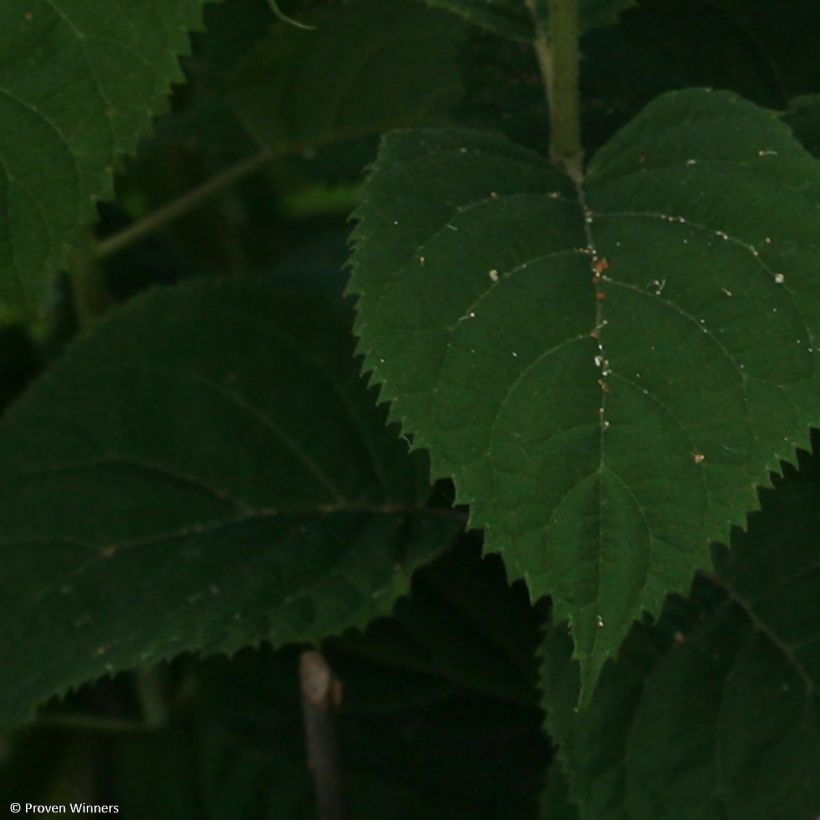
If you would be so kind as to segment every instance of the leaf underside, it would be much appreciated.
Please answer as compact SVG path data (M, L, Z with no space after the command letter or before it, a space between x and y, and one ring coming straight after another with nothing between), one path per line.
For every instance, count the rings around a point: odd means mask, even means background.
M614 664L605 670L591 707L580 715L572 710L578 693L578 668L569 661L570 643L563 629L552 630L542 653L542 679L549 732L558 743L581 820L675 820L683 816L706 820L814 820L820 811L820 726L820 629L816 618L820 589L816 543L818 526L816 457L814 475L789 480L764 495L764 511L750 516L748 535L736 533L731 553L719 550L715 579L698 578L691 600L670 599L656 627L635 626Z
M552 594L557 620L569 620L582 668L582 691L588 699L601 668L642 612L658 613L667 592L688 590L694 569L710 565L709 542L720 541L758 505L756 491L807 439L820 407L816 340L820 334L820 284L816 264L820 247L820 171L775 115L728 93L691 90L664 95L649 106L593 158L579 192L540 156L493 134L450 130L397 132L386 136L359 208L350 290L359 296L357 328L366 369L415 445L431 450L433 475L454 477L460 503L470 503L472 526L484 527L487 550L501 552L512 578L526 578L533 598Z
M94 218L94 200L112 193L112 165L118 156L133 151L154 115L163 109L171 83L182 79L177 57L188 51L188 31L200 25L202 0L167 0L137 3L114 0L94 4L85 0L8 0L0 5L0 211L0 301L13 308L36 312L41 306L67 247L79 241L83 227Z
M185 651L230 652L256 642L315 641L388 612L397 596L407 591L412 571L447 545L460 523L447 511L426 511L426 467L384 423L353 364L349 311L316 295L282 292L269 283L246 281L156 291L100 323L10 411L0 427L0 664L4 671L0 692L0 721L22 721L44 698L104 674L163 660Z

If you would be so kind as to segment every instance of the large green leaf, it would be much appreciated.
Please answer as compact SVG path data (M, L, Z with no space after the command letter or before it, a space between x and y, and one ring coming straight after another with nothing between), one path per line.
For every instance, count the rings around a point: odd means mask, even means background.
M809 425L820 417L816 338L820 330L820 283L815 270L820 244L820 169L775 115L730 94L693 90L666 95L651 105L594 157L579 192L539 155L495 135L451 130L402 132L387 135L359 209L351 290L359 295L358 331L367 369L415 445L431 450L434 476L454 476L460 502L471 504L472 525L485 528L487 549L502 553L512 578L525 578L534 597L552 594L558 619L571 622L587 697L602 666L643 611L658 613L668 591L687 591L694 569L710 565L709 542L728 538L730 524L741 524L757 503L756 488L806 441Z
M85 0L6 0L0 7L0 199L3 204L0 225L0 301L33 312L40 307L67 245L76 242L84 225L93 219L95 198L111 195L111 166L119 155L133 150L154 114L163 107L171 82L181 80L177 57L188 49L188 30L200 24L202 0L106 0L105 4Z
M548 726L559 747L582 818L599 820L675 820L682 817L706 820L815 820L820 810L820 697L820 574L818 570L818 461L813 466L764 494L764 511L750 516L748 536L736 532L732 552L717 555L717 577L699 579L691 600L671 599L656 627L636 626L615 663L606 669L591 707L581 715L573 711L579 685L577 667L570 662L571 643L560 627L548 637L543 654L543 677Z
M156 291L135 301L87 335L14 406L0 426L0 663L4 671L0 694L0 720L21 719L42 699L107 672L153 663L186 650L229 652L262 638L276 643L320 639L389 611L396 596L407 590L412 570L446 545L459 520L447 510L425 511L424 462L406 454L406 446L387 428L354 370L349 314L318 296L282 293L269 283L245 281Z
M458 61L459 46L463 38L463 26L449 14L427 9L411 0L357 0L300 16L300 21L314 25L314 30L297 30L290 26L278 24L237 70L230 97L251 133L275 154L293 152L382 132L388 129L442 121L443 112L459 98L461 89Z

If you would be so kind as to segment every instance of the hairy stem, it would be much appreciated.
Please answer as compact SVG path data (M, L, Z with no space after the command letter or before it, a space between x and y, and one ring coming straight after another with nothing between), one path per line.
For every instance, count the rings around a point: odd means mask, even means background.
M553 162L563 168L576 183L581 182L583 153L580 135L579 41L580 32L579 23L578 0L548 0L549 16L547 25L539 8L546 0L526 0L535 24L534 47L546 89L550 112L550 154Z
M116 253L141 240L146 236L162 228L199 207L208 199L230 188L248 176L259 170L270 161L271 155L266 149L257 154L238 162L177 199L160 208L127 228L98 243L96 251L97 258L101 259Z

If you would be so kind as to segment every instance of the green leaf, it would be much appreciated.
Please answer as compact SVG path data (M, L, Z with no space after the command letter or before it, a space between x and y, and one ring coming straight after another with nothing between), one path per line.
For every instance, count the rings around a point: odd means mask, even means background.
M251 642L313 641L388 612L396 597L407 591L411 572L447 544L461 520L447 510L425 510L425 467L385 425L354 370L349 312L316 295L283 292L267 282L243 281L155 291L96 326L11 409L0 428L0 526L3 548L0 560L0 658L4 672L0 693L0 720L24 719L42 699L108 672L151 664L184 651L231 652Z
M582 76L583 137L586 148L598 147L649 102L666 91L698 86L731 90L764 107L782 110L796 94L809 94L818 90L818 68L814 40L803 33L820 28L820 5L813 0L791 0L786 14L781 6L768 0L647 0L620 17L618 25L587 33L580 44L584 56Z
M649 106L592 159L583 189L578 192L539 155L492 134L451 130L402 132L386 136L358 212L351 291L359 295L357 328L367 370L415 445L431 450L433 475L454 477L458 502L471 504L472 526L485 528L487 550L501 552L512 578L525 578L534 598L552 594L557 619L570 621L588 699L601 668L642 612L658 613L668 591L687 591L694 569L710 565L709 542L722 539L757 506L756 488L803 444L820 408L816 340L820 330L820 283L815 272L820 243L820 169L774 115L730 94L694 90L668 94Z
M540 820L579 820L579 814L576 806L570 802L566 778L560 765L554 763L549 767L546 786L543 791L540 809Z
M314 27L315 31L294 31L292 27L277 26L237 70L230 95L248 130L275 154L284 154L382 132L391 128L441 122L444 113L461 94L458 56L464 28L450 15L430 10L408 0L355 0L349 3L320 10L299 18Z
M579 688L576 664L570 663L570 643L563 629L554 629L545 642L542 672L547 723L569 773L571 791L580 808L580 817L592 820L676 820L682 816L710 820L787 820L814 820L820 810L820 725L818 718L818 684L820 680L820 581L816 552L818 464L816 457L811 475L792 476L774 491L765 491L763 512L750 516L748 536L737 531L731 553L719 552L716 578L698 578L691 601L671 598L657 626L636 626L614 664L606 668L591 707L581 714L572 712Z
M448 10L475 25L507 38L530 43L533 39L532 21L525 0L422 0L428 5ZM619 13L635 4L635 0L581 0L580 13L581 30L584 31L616 23ZM535 0L542 6L545 16L547 0Z
M623 11L636 5L636 0L581 0L581 6L580 10L582 31L588 31L592 29L603 27L617 23L619 16Z
M618 25L588 33L581 42L584 64L582 75L583 139L587 149L598 148L651 101L664 92L691 87L706 87L731 90L761 106L778 109L784 106L782 90L767 52L751 42L747 33L737 20L714 8L704 0L655 0L624 15ZM696 51L699 59L691 59Z
M470 537L414 575L412 593L398 604L395 615L375 621L363 633L325 641L322 650L343 685L343 697L336 721L351 817L357 820L393 818L412 820L518 820L533 817L542 771L550 756L540 729L535 648L541 643L540 616L530 608L522 585L508 586L500 559L481 560L475 537ZM120 783L114 792L125 816L148 817L152 800L160 817L201 816L201 805L209 805L213 817L296 819L314 817L315 794L305 759L302 720L296 672L299 656L292 646L273 653L266 646L258 651L242 651L232 658L180 659L173 669L186 671L187 690L193 693L185 711L166 729L108 741L116 748L112 769ZM519 653L528 673L526 705L512 702L504 687ZM486 680L498 690L498 697L480 693ZM476 680L473 658L485 662ZM179 725L193 716L196 727Z
M784 119L801 143L816 157L820 157L820 94L799 96L790 101L789 109L784 115Z
M466 47L463 72L464 96L451 112L451 124L461 127L502 132L509 139L539 150L545 145L545 134L549 134L549 112L534 49L484 33L470 37Z
M472 24L499 35L524 42L531 42L533 38L532 25L524 0L422 0L429 6L443 9L453 13Z
M6 0L0 10L0 124L0 193L5 213L0 223L0 301L34 314L40 308L67 246L78 242L83 226L94 219L94 200L112 194L112 165L120 155L133 151L153 116L164 107L171 83L182 79L177 57L188 50L188 30L200 25L202 0L164 0L160 3L111 0L102 5L80 0Z
M799 94L811 94L818 90L817 54L815 39L805 33L820 30L820 6L813 0L790 0L786 11L782 5L763 0L706 0L706 2L746 33L750 49L758 52L768 65L786 99Z

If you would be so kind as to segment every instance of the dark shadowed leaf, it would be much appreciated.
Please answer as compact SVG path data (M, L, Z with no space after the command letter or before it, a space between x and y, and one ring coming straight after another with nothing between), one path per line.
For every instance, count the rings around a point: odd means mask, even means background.
M496 34L525 42L532 41L532 24L524 0L421 0L427 5L449 11L469 22Z
M110 671L150 664L185 650L229 653L250 642L314 641L388 612L397 596L407 591L412 570L447 545L460 520L447 510L424 510L427 491L424 460L409 456L355 373L349 311L317 294L286 293L263 281L212 283L153 292L97 325L11 409L0 427L0 659L4 672L0 695L0 717L8 721L23 719L42 699Z
M683 816L708 820L814 820L820 810L820 729L817 688L820 681L820 576L818 572L818 462L816 458L773 490L764 491L763 511L750 516L748 535L736 532L731 553L719 549L716 576L698 579L691 600L670 599L657 626L637 626L625 643L617 662L607 667L590 709L578 715L572 708L578 693L578 673L570 661L571 645L563 629L555 629L544 644L542 676L548 728L558 743L582 817L598 820L674 820Z
M527 8L526 0L422 0L429 5L445 9L458 15L471 23L501 36L529 43L533 38L531 16ZM635 0L580 0L580 19L582 31L612 24L616 21L620 12L634 4ZM547 0L535 0L546 17L547 11Z
M788 111L784 114L784 119L806 148L816 157L820 157L820 94L795 97L790 103Z
M550 766L547 776L547 782L542 794L540 820L579 820L578 808L569 800L568 786L564 772L560 764L556 761Z
M432 10L410 0L355 0L344 5L333 6L300 16L300 20L315 26L314 30L300 30L278 24L237 70L230 93L233 103L252 135L275 154L301 151L405 126L440 122L445 111L461 96L458 54L464 28L453 16Z

